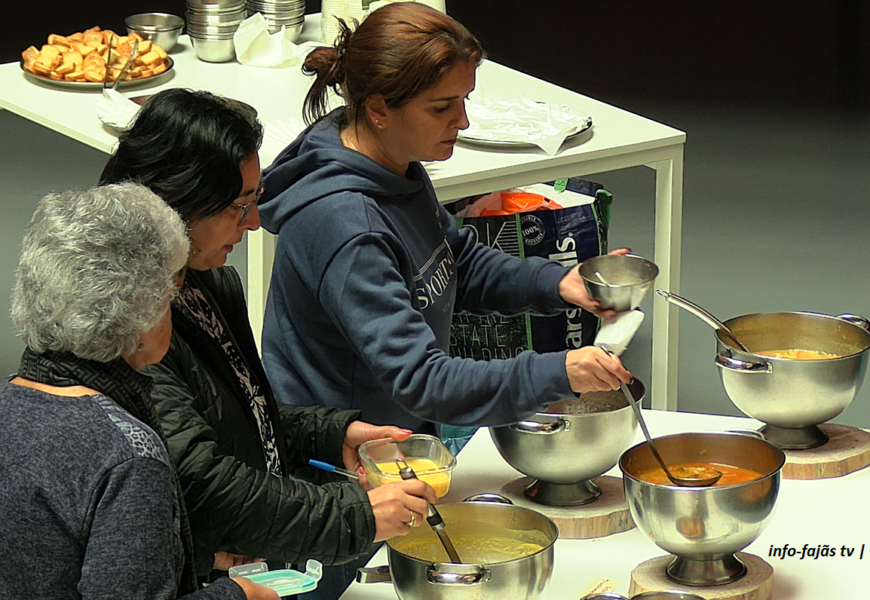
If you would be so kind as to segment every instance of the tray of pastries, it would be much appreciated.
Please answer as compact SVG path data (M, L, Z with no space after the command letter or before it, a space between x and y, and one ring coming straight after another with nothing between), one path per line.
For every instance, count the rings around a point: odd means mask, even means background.
M106 84L112 84L121 76L117 86L123 88L146 82L157 83L171 75L174 64L172 59L161 46L144 39L137 34L119 35L112 31L95 26L89 29L66 36L50 33L46 43L39 48L32 45L22 52L21 68L26 76L35 81L58 87L85 89L100 89ZM131 65L123 69L128 60Z

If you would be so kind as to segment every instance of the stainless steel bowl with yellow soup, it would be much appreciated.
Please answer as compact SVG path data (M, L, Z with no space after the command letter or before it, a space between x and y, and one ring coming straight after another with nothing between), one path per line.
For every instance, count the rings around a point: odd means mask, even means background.
M858 392L864 379L870 355L870 324L865 318L854 315L831 316L806 312L753 313L730 319L724 322L746 348L747 352L734 348L725 337L717 334L717 355L715 359L726 392L736 407L749 416L767 424L762 431L771 443L784 449L805 449L823 445L828 438L818 425L834 418L847 408Z

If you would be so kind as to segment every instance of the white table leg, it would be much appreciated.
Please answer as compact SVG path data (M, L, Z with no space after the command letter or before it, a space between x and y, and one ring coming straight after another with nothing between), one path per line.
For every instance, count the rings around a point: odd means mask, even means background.
M678 146L670 160L659 161L646 165L656 171L655 255L655 261L659 268L656 287L679 294L682 220L683 146ZM651 393L651 408L663 410L677 410L678 362L678 347L679 337L677 308L655 294L653 305L653 327Z

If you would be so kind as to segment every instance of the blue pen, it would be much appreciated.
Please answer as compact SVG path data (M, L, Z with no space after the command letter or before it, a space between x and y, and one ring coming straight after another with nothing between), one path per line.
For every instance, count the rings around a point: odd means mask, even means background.
M356 480L360 479L358 475L345 469L320 461L311 459L307 462L312 466L323 470L341 475Z

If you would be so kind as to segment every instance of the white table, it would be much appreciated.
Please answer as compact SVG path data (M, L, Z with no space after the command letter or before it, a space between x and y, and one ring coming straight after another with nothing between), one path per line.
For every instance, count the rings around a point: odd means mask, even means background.
M772 519L760 537L745 550L760 557L774 567L773 599L778 600L865 600L870 596L866 582L867 565L870 560L870 513L866 505L867 491L870 487L870 468L840 478L811 481L783 480ZM666 555L637 528L596 540L556 540L554 573L543 595L543 600L576 600L603 578L615 583L617 592L627 596L632 569L644 560ZM441 502L457 502L475 493L499 491L503 485L521 476L502 459L493 445L487 429L477 432L459 456L450 492ZM721 431L733 428L757 428L761 423L745 418L644 410L652 434L658 436L687 431ZM781 547L785 544L801 549L805 543L813 548L825 544L855 548L853 558L842 557L800 560L796 557L782 559L769 557L770 546ZM340 600L395 600L397 596L391 584L364 584L352 583ZM387 564L386 548L382 548L370 561L370 566ZM607 474L619 476L618 467ZM858 557L865 543L864 559ZM635 442L643 441L639 433Z
M488 61L478 71L477 90L491 96L518 95L563 104L593 116L594 124L591 137L550 157L542 151L487 151L477 147L458 145L451 160L427 166L440 201L445 202L470 195L555 179L585 175L642 165L656 170L655 260L660 270L657 286L679 293L684 133L674 129ZM301 120L301 107L311 80L302 75L298 67L264 68L245 67L235 62L214 64L198 61L185 35L171 55L175 61L174 76L159 85L130 91L127 95L149 94L170 87L202 89L243 100L256 107L264 124L291 118ZM0 106L78 141L110 154L117 140L113 131L98 120L94 111L95 92L60 89L27 81L17 62L0 65ZM677 310L658 297L654 299L651 397L654 408L676 409L677 396ZM261 330L274 250L274 237L261 231L248 237L248 304L254 332ZM319 15L307 15L302 39L316 39L319 32ZM270 164L276 153L265 148L260 157L264 166Z

